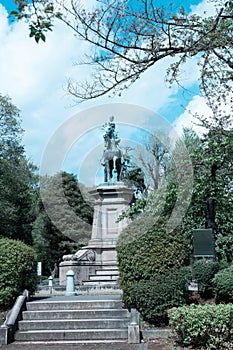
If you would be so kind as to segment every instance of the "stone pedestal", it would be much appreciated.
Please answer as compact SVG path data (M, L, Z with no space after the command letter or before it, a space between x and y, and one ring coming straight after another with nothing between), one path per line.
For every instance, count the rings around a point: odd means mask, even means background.
M81 285L83 280L87 281L90 274L92 274L106 266L117 266L117 260L116 245L120 232L127 226L128 222L126 219L116 222L121 213L128 208L133 196L133 190L120 182L115 183L105 183L99 186L90 192L94 199L94 214L91 239L86 247L71 256L67 256L63 257L64 261L60 265L59 270L60 282L61 286L65 284L65 274L71 268L75 274L75 283Z
M96 254L96 262L103 264L116 264L117 260L116 253L116 242L123 228L127 226L128 222L126 219L116 222L121 213L128 208L133 196L133 190L120 183L111 185L107 183L96 188L95 190L91 191L92 196L95 198L92 234L91 240L89 241L88 248L94 250Z

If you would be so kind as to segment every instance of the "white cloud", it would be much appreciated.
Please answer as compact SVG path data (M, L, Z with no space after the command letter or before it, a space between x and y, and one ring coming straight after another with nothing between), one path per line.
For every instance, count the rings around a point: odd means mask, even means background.
M7 21L7 15L8 15L4 7L0 4L0 19L1 17L0 26L0 38L1 42L5 40L6 38L6 36L9 30L9 27Z
M83 41L77 44L77 40L67 27L64 27L61 23L57 23L53 32L47 34L47 38L46 43L37 44L34 39L29 38L29 32L28 25L21 22L16 22L10 25L7 22L7 13L0 3L0 44L1 48L0 53L0 92L4 95L8 95L12 98L12 102L20 109L23 119L23 127L25 131L24 141L28 156L39 165L41 156L44 148L49 138L56 128L69 116L71 111L66 108L71 103L71 99L67 95L64 88L67 82L67 76L77 71L72 67L78 46L79 50L77 53L87 51L89 45ZM79 77L84 78L84 72L79 71Z
M123 93L122 97L116 97L112 99L105 97L94 100L77 107L69 108L73 102L72 98L66 94L65 88L68 78L73 78L80 82L90 75L90 67L82 66L74 67L74 63L85 53L89 50L89 44L83 41L77 41L72 32L61 23L56 23L53 33L48 33L46 43L42 42L38 44L29 35L28 25L21 22L9 25L6 20L7 14L0 4L0 17L1 29L0 44L1 48L0 55L0 93L9 95L14 103L21 111L25 133L24 140L28 156L39 165L44 149L51 136L61 124L72 115L83 109L105 103L115 102L137 104L157 111L168 100L170 95L177 91L176 86L171 89L164 84L164 77L168 60L160 63L151 69L127 91Z
M210 0L203 0L203 1L196 5L191 5L191 9L192 13L198 14L202 16L211 16L216 14L216 2L214 2Z
M39 165L46 145L61 124L76 113L91 107L114 102L135 104L157 112L162 106L170 104L174 101L174 95L179 91L177 86L170 87L164 82L167 66L172 62L171 58L163 60L147 71L142 76L129 90L124 92L121 97L110 98L104 97L70 108L73 102L72 98L66 94L65 88L68 78L73 78L79 81L84 80L90 73L90 67L81 66L77 67L73 65L82 55L90 50L90 45L83 41L77 41L72 31L61 23L56 23L53 32L47 34L47 40L38 44L29 35L28 25L22 22L9 25L7 21L7 13L0 3L0 92L9 95L14 103L21 111L25 133L24 141L27 153L31 160ZM197 79L197 71L194 67L195 59L186 64L182 80L185 87L191 86ZM188 120L189 116L185 112L182 118ZM82 120L84 130L87 120ZM135 120L140 117L135 115Z
M188 105L185 111L179 117L174 123L174 127L177 133L181 136L184 127L190 128L194 130L199 134L201 135L202 134L206 131L202 126L198 125L200 122L196 117L195 119L194 115L198 115L200 118L203 116L206 118L211 119L212 117L212 112L210 108L206 105L204 98L196 95Z

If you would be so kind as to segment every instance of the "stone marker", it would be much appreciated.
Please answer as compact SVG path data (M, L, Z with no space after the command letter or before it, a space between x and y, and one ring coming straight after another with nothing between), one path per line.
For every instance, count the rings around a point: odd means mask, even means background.
M66 274L66 293L65 295L67 296L71 296L75 295L75 291L74 276L74 272L71 270L69 270Z

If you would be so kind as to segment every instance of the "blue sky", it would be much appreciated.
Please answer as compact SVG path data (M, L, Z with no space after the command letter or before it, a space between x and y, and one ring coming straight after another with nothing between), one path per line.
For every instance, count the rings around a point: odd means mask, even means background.
M192 122L188 110L195 112L208 113L208 109L199 95L197 80L198 72L195 58L185 66L182 75L184 85L187 91L183 91L176 86L169 87L165 82L164 78L168 65L173 60L167 59L148 70L132 87L123 93L121 97L110 98L106 97L75 105L73 99L67 93L65 87L69 78L75 78L82 81L90 74L90 67L77 67L73 64L86 52L91 50L89 43L77 41L72 32L61 23L56 23L54 31L48 34L46 43L36 44L34 40L28 37L28 26L23 23L9 23L6 12L12 10L13 0L0 0L0 58L0 93L11 97L13 102L21 111L25 133L23 140L28 158L41 168L45 161L50 162L52 158L56 159L56 154L51 155L47 158L51 143L57 141L56 136L61 141L56 144L57 155L63 154L63 159L60 165L61 169L75 173L85 182L90 177L93 182L93 173L99 173L99 160L103 142L101 126L111 112L115 113L117 122L118 113L125 113L125 117L119 115L118 119L124 124L128 126L127 113L131 114L134 109L130 107L127 110L127 105L140 106L153 112L154 116L159 116L160 121L155 117L150 119L149 129L155 129L163 119L177 128L177 132L182 131L182 125L190 126ZM199 1L195 0L186 1L174 0L175 4L185 6L188 10L200 13L211 8L208 0ZM129 131L124 136L122 128L122 137L125 141L132 140L133 131L133 125L124 128ZM145 126L140 118L135 116L134 126L141 127ZM78 122L74 131L70 120L75 117ZM164 5L171 1L160 1ZM87 175L87 168L92 176ZM103 114L97 118L99 111ZM85 5L91 2L85 0ZM121 109L125 105L125 112ZM103 105L107 108L101 109Z
M13 9L11 8L15 8L16 6L14 2L15 1L9 0L1 0L1 3L9 12Z

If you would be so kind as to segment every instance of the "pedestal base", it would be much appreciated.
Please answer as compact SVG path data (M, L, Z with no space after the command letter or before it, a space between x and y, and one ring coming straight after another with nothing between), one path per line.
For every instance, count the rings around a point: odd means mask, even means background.
M79 262L73 261L65 261L60 263L59 268L59 279L60 285L66 285L66 273L71 269L74 273L74 281L76 286L84 285L82 283L89 280L89 276L97 273L95 272L99 270L103 267L99 264L97 264L93 262L87 262L77 261Z
M90 281L90 275L95 280L93 276L106 267L117 267L117 257L116 246L119 235L123 229L128 225L128 221L125 219L119 222L117 220L120 214L127 209L132 200L133 194L133 190L121 183L110 184L106 183L89 192L95 200L94 207L94 214L91 240L89 241L88 245L78 252L73 257L71 256L65 257L65 261L60 264L59 268L60 284L65 286L66 280L65 276L68 270L73 270L75 274L75 285L83 285L86 281ZM92 255L87 253L92 251L94 255L94 259L88 259L88 257Z

